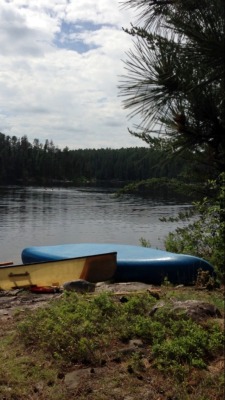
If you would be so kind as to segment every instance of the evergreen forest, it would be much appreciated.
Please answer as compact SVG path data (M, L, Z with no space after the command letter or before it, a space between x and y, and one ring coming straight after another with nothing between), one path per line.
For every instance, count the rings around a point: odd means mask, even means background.
M77 185L82 184L104 182L112 182L120 184L122 182L139 181L151 178L176 178L184 180L188 176L189 162L188 160L189 156L186 152L186 158L182 155L171 159L169 164L165 161L168 156L168 151L158 146L154 146L150 148L142 147L114 149L107 148L97 149L87 149L69 150L67 147L62 150L56 147L52 141L46 140L44 144L40 143L37 138L31 144L26 136L19 138L15 136L10 137L0 132L0 185L17 184L37 184L41 185L64 184L73 184Z

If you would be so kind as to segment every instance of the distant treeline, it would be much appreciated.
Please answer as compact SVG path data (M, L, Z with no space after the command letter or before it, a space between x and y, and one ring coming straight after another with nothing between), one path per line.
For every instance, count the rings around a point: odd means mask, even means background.
M0 133L0 184L41 184L41 185L62 183L81 184L81 183L107 181L122 182L137 181L152 178L175 178L186 175L188 164L182 157L171 158L169 163L164 161L168 156L168 151L152 148L138 147L132 148L110 149L87 149L69 150L67 147L62 150L58 149L51 141L46 140L44 144L40 143L36 138L32 144L28 140L26 136L19 138L15 136L10 136Z

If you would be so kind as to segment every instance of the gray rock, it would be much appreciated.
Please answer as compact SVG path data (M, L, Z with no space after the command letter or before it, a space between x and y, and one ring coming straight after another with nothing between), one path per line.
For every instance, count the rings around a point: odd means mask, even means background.
M65 282L63 285L63 289L67 291L72 291L82 293L90 292L94 292L95 290L95 284L81 279L78 279L80 280Z
M221 318L222 316L219 310L213 305L209 303L201 301L195 300L187 300L185 301L175 301L173 304L172 312L177 312L181 311L185 312L187 316L193 320L198 321L203 319L212 318Z
M143 347L143 341L140 339L133 339L129 341L129 346L133 348L136 347Z
M165 306L165 302L164 301L161 301L157 302L151 310L150 309L149 315L152 316L153 316L158 309L163 307Z
M64 380L65 384L68 389L76 389L80 383L81 381L85 381L90 374L90 369L79 369L81 370L77 370L67 373Z
M34 387L34 389L33 387L35 393L39 393L43 391L44 387L44 382L37 382Z
M176 314L183 313L196 322L205 319L210 318L223 318L218 308L211 304L206 302L195 300L187 300L185 301L175 301L171 304L166 303L163 301L156 303L149 313L150 316L152 316L156 313L158 309L165 307L167 308L169 314Z

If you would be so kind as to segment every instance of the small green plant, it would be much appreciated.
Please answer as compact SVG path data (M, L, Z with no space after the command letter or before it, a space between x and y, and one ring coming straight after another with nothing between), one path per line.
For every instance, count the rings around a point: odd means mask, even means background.
M150 241L147 240L143 237L142 236L139 240L142 247L145 247L150 248L151 246L151 245Z
M165 276L163 280L163 281L162 285L168 287L168 286L172 286L170 280L169 282L168 276Z
M141 353L137 351L133 353L132 354L129 361L130 361L128 368L130 367L134 372L141 372L145 370L144 362L143 361L143 357Z
M117 311L117 307L113 298L109 293L102 293L97 296L97 297L93 299L93 305L95 305L98 309L98 311L102 313L103 317L104 315L107 317L112 316Z

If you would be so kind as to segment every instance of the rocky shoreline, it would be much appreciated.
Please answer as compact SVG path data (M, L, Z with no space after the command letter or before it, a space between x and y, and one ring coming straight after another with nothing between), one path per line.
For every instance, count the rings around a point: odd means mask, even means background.
M184 301L176 301L169 299L165 304L165 301L160 301L162 292L167 289L139 282L114 283L106 282L101 282L96 284L94 288L89 295L98 294L104 292L110 292L119 297L120 301L126 301L130 294L147 293L152 296L158 301L152 312L152 313L156 312L159 308L169 306L172 311L176 312L182 309L191 318L196 320L208 318L222 318L222 316L218 309L207 302L199 301L191 299ZM12 318L15 311L23 311L31 309L33 310L47 305L52 301L58 299L64 295L64 289L62 288L53 293L44 294L46 293L33 293L28 290L21 289L17 289L9 291L0 291L0 321ZM76 286L78 282L78 288L73 288L74 291L80 292L80 283L86 283L85 291L89 292L88 287L88 282L82 280L73 282ZM174 290L185 290L184 285L180 285L172 289Z
M35 309L45 305L52 300L60 298L63 294L63 289L61 289L55 293L51 293L47 294L41 293L40 294L32 293L29 290L19 289L8 291L0 291L0 318L11 316L13 312L17 309ZM118 295L122 295L125 293L129 293L142 291L153 290L153 286L142 283L137 282L125 283L115 283L101 282L95 285L95 294L105 291L111 292ZM158 290L156 287L154 290Z

